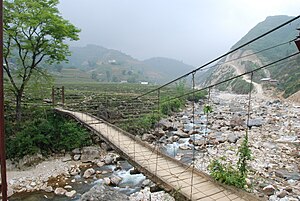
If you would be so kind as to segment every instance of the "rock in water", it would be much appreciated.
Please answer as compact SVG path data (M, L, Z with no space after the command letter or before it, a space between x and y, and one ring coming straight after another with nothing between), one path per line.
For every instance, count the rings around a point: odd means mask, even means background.
M114 186L118 186L118 185L122 180L123 179L115 175L114 175L110 177L111 184Z
M90 200L99 201L122 201L120 200L124 201L129 200L128 196L117 191L113 190L106 186L98 185L96 185L87 192L83 194L80 200L83 201L92 201Z
M54 193L57 195L63 195L68 191L63 188L59 187L55 189Z
M73 190L69 192L66 192L65 194L66 196L72 198L70 197L74 197L76 193L76 192L77 191Z
M88 168L90 169L87 169L84 173L83 177L86 178L88 178L95 174L95 170L92 168Z

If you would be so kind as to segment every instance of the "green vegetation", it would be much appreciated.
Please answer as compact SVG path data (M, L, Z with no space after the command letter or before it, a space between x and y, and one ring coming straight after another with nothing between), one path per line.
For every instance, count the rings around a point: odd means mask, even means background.
M292 42L288 43L296 38L298 34L297 28L300 25L295 21L248 45L240 50L247 54L249 53L260 52L255 55L254 61L252 56L248 61L241 61L241 65L245 66L246 71L252 70L258 67L258 63L262 63L262 65L265 65L290 55L298 51L295 44ZM253 81L260 83L262 78L268 75L271 79L279 81L276 83L272 83L267 86L272 86L282 91L285 98L300 90L300 80L299 76L300 62L300 55L292 58L283 63L278 63L267 68L268 74L264 70L256 71L254 74ZM247 42L264 33L293 18L292 16L287 16L281 15L279 16L273 16L267 17L264 21L259 23L253 28L230 49L233 49ZM207 79L201 82L209 85L210 80L219 81L225 80L228 74L232 72L226 72L226 65L221 65L220 67L213 68L206 72L205 77ZM237 93L241 92L246 93L246 88L242 88L244 84L239 81L233 88L233 91ZM228 90L232 85L229 81L216 87L220 90ZM277 46L277 45L285 43L287 44ZM266 51L261 51L268 48ZM269 48L276 46L276 48ZM261 61L258 62L256 58ZM221 77L217 75L223 75Z
M169 100L169 98L164 98L163 100L162 98L162 103L160 105L160 112L165 115L170 115L175 112L178 112L180 108L182 108L184 104L185 103L181 100L177 98L175 99Z
M198 93L197 91L193 97L193 94L188 96L187 99L189 101L195 101L193 102L197 103L201 100L205 99L207 94L209 93L206 91L199 91Z
M209 114L209 113L213 112L212 106L208 105L204 105L203 110L204 114Z
M88 45L84 47L70 47L72 55L68 58L70 62L62 64L65 69L71 67L79 69L85 72L89 75L89 79L99 82L117 82L126 81L132 83L138 83L142 81L147 81L151 83L164 83L185 73L193 69L194 67L173 59L163 58L152 58L144 61L140 61L126 54L116 50L110 49L95 45Z
M238 153L239 157L238 164L237 162L238 169L241 175L242 175L246 178L248 170L247 167L247 161L250 160L251 160L251 151L248 145L248 133L246 130L246 134L244 139L240 147L239 148Z
M161 115L157 114L148 114L144 115L138 119L129 119L126 123L122 123L120 126L123 130L127 130L126 131L135 135L141 135L145 133L154 128L156 123L161 119Z
M62 151L70 151L76 148L86 146L91 144L90 134L83 128L79 126L76 122L68 120L50 110L42 111L44 110L36 110L35 113L36 114L35 119L27 120L17 124L13 122L6 121L6 132L7 156L8 158L17 159L21 158L26 155L32 155L38 153L42 153L43 155L47 155L53 153L58 153Z
M57 0L4 0L4 22L3 20L4 31L3 44L4 42L3 55L5 64L3 67L11 85L11 89L15 97L15 108L16 118L19 122L21 119L21 113L22 99L25 89L32 78L34 73L44 77L46 73L42 67L42 61L49 64L58 63L66 60L66 57L70 54L66 40L78 40L78 33L81 31L78 29L68 21L63 19L57 8L59 1Z
M239 159L237 165L237 167L232 166L232 164L226 164L225 162L225 158L221 158L218 160L212 160L209 166L209 170L211 174L212 177L221 182L226 184L235 186L239 188L245 188L246 184L247 172L249 171L247 165L247 161L251 160L251 150L249 149L248 142L248 135L246 131L246 134L242 144L239 148L238 153Z
M245 179L245 177L231 165L229 164L225 165L218 160L214 160L210 163L209 168L210 172L212 177L221 182L228 185L232 185L237 187L240 188L244 188L245 184L246 184Z
M244 80L240 77L236 79L234 79L231 83L233 93L234 92L238 94L248 94L250 89L249 83ZM251 88L253 91L253 85L252 83L252 88Z
M242 61L241 64L245 66L245 71L247 72L251 71L260 67L258 64L251 61ZM260 71L256 71L253 75L253 81L257 83L261 83L261 79L266 77L266 76L263 70L258 70Z

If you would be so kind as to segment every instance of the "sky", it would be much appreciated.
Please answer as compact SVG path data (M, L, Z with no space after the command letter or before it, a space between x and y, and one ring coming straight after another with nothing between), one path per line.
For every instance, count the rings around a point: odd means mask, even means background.
M152 57L166 57L175 59L194 66L199 66L225 53L242 37L252 28L268 16L279 15L283 15L296 16L300 14L300 0L60 0L59 9L63 17L79 28L81 29L80 40L69 44L72 46L84 46L88 44L93 44L120 51L140 60L148 59Z

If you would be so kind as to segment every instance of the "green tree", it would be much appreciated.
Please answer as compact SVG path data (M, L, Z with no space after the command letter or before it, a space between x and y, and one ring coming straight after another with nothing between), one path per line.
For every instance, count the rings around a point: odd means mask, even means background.
M67 40L79 40L78 33L81 31L68 21L62 18L57 8L59 1L57 0L4 0L4 7L4 60L5 62L4 69L12 86L12 90L16 99L16 119L21 120L21 103L23 94L26 87L34 72L39 72L42 68L41 64L43 62L51 64L54 63L59 63L66 60L70 53L68 45L64 43Z

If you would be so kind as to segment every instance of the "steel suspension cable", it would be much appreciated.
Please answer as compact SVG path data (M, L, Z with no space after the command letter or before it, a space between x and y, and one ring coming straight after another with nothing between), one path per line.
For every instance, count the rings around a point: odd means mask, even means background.
M211 64L228 55L250 44L258 40L275 31L300 18L300 15L299 15L287 21L274 28L247 42L239 46L216 58L201 66L171 81L166 83L159 87L155 89L149 91L143 94L136 97L135 98L135 99L141 97L142 97L166 86L183 78Z
M270 67L273 65L290 58L300 54L300 52L296 52L296 53L290 55L275 61L260 67L255 69L241 74L227 79L219 82L202 88L195 91L195 92L199 92L210 88L213 87L217 86L224 83L235 79L251 73L254 72L258 71L265 68ZM171 98L164 101L162 103L171 101L172 100L177 99L191 94L194 92L189 92L182 95Z

